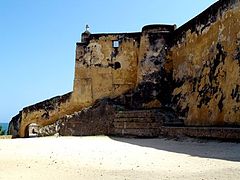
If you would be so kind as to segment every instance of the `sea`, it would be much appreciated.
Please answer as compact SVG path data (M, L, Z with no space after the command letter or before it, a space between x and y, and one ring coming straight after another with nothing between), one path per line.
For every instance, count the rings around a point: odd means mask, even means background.
M4 132L7 133L9 123L0 123L0 125L1 125L3 130L7 130Z

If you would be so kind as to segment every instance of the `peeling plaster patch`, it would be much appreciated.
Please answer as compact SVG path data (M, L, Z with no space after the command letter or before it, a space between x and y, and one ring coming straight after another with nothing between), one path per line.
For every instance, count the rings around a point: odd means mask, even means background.
M97 63L97 65L102 64L103 66L107 66L107 64L104 60L104 54L102 52L102 46L100 44L96 43L90 43L87 47L87 52L84 56L82 61L83 63L82 62L83 66L85 64L88 66L96 65Z
M232 89L232 91L231 95L232 99L236 101L238 104L240 101L240 85L236 85L234 89Z

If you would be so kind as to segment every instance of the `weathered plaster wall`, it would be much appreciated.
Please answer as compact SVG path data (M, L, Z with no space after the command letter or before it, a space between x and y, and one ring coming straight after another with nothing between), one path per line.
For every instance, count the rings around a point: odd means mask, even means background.
M174 39L173 46L169 54L170 58L173 62L173 77L175 84L175 88L173 92L173 104L180 117L185 120L185 124L197 126L200 125L240 125L240 51L240 5L238 0L229 0L225 1L219 1L201 14L175 31L173 35Z
M138 83L140 83L150 81L155 81L155 82L159 79L156 77L151 77L152 73L153 74L159 73L163 69L168 72L172 73L172 64L166 57L166 55L168 50L168 46L167 42L168 42L172 32L175 30L175 26L169 25L147 25L142 28L142 32L140 46L139 54L138 75Z
M46 136L60 134L58 135L71 136L78 136L95 135L110 134L113 130L113 121L115 113L116 106L113 105L109 99L105 99L95 103L94 105L84 109L71 115L67 115L55 122L54 124L43 127L39 129L39 131L38 135L41 136Z
M171 33L175 30L175 26L169 25L150 25L143 27L142 32L139 54L138 75L138 87L134 91L134 97L133 101L137 104L142 108L158 108L163 107L170 103L171 98L171 94L172 72L172 63L167 57L167 52L169 48L167 43L171 37ZM138 109L139 107L134 106Z
M7 134L12 135L14 137L18 137L19 135L19 130L21 125L22 111L20 111L17 115L12 118L10 122L8 127L8 131Z
M90 35L88 43L77 43L75 73L74 86L73 99L75 103L90 105L91 104L98 99L105 97L115 97L120 95L128 90L136 87L137 77L138 54L140 39L140 33L125 33L123 34L98 34ZM114 42L120 46L118 47L114 47Z
M72 115L66 126L62 126L67 133L77 135L107 133L112 122L111 115L107 116L106 107L111 106L113 113L120 107L124 110L147 109L159 108L162 112L172 115L171 123L177 122L181 124L183 119L186 125L200 126L209 125L240 125L240 4L239 0L220 0L201 14L176 30L175 26L165 25L151 25L143 27L142 33L90 34L89 30L82 34L82 43L77 43L75 65L75 75L73 92L63 96L59 96L23 109L11 122L9 129L10 134L18 135L22 137L26 136L26 128L30 123L35 123L42 127L53 123L67 115ZM103 98L108 99L107 105L96 106L98 100L105 102ZM80 111L86 107L91 107L86 111Z
M60 118L67 114L71 114L80 109L71 105L71 97L72 93L69 93L62 96L58 96L53 98L36 104L28 107L26 107L21 111L20 116L21 121L20 122L19 130L18 134L21 138L22 137L28 136L28 132L27 128L29 124L34 123L35 123L41 127L44 126L51 124Z
M39 127L43 127L45 126L53 123L66 115L68 115L72 114L81 110L85 107L84 104L78 104L74 103L73 99L72 92L66 94L61 96L57 96L30 106L23 108L23 110L19 112L19 114L12 118L11 122L10 122L8 130L8 134L10 134L14 136L15 137L28 137L28 126L33 123L36 123Z
M150 25L143 27L142 32L139 50L139 54L138 59L139 59L138 64L137 84L135 88L130 90L118 97L114 99L115 104L123 105L126 109L145 109L160 108L164 108L169 105L171 101L171 97L172 69L172 64L167 57L168 45L167 43L171 35L172 31L174 31L175 26L167 25Z

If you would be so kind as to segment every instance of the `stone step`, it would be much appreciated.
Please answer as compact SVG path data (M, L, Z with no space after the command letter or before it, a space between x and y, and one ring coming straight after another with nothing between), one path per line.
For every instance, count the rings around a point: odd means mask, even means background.
M145 137L155 137L159 135L159 128L162 126L163 122L162 114L158 113L160 112L156 110L135 110L131 111L120 111L115 115L113 126L114 124L114 133L115 135L124 136Z
M118 129L157 129L163 124L159 123L151 123L135 122L114 122L114 127Z
M157 115L157 111L155 110L136 110L132 111L120 111L116 114L116 118L124 118L137 117L141 118L142 117L146 118L147 117L155 117Z
M181 120L173 116L174 117L169 116L169 114L165 114L165 113L160 111L160 110L155 109L153 110L141 110L123 111L119 111L115 116L114 122L153 122L162 123L162 125L173 126L180 126L184 125L184 122Z
M174 120L176 121L163 121L163 125L166 126L183 126L184 124L184 122L182 121L178 121Z
M132 117L126 118L127 117L123 118L116 118L115 117L114 122L156 122L156 119L153 117L140 117L142 118L136 117Z
M226 127L190 127L184 126L180 127L176 127L162 126L159 131L160 135L168 137L189 137L198 138L215 139L231 141L236 141L240 142L240 127L236 128Z
M124 137L128 136L141 137L158 137L159 135L159 129L120 129L122 128L118 129L116 129L118 128L114 129L114 134L120 136L124 136Z

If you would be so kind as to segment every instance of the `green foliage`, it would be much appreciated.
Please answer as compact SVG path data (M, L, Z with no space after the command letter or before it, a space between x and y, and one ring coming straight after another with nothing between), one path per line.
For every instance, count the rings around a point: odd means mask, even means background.
M0 135L5 135L5 130L3 130L1 124L0 126Z

